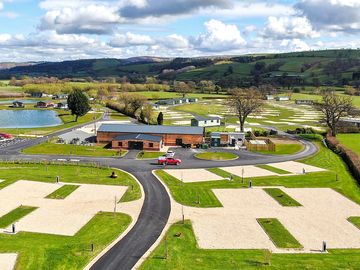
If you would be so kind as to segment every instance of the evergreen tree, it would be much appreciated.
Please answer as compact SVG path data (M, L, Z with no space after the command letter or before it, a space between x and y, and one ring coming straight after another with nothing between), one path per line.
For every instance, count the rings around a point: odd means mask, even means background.
M76 116L75 122L76 120L77 123L78 117L84 116L91 108L90 106L88 97L80 90L79 89L75 89L68 97L67 102L72 115Z
M158 125L163 125L163 114L161 111L158 115L157 120Z

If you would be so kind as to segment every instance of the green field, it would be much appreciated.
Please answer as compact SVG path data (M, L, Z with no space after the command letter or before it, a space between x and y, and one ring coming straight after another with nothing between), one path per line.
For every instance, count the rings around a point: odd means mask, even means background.
M283 191L281 189L277 188L264 188L265 193L266 192L273 198L281 205L286 207L301 206L301 204L296 201Z
M19 253L18 259L15 268L17 270L27 269L31 270L46 269L82 269L99 253L113 241L128 227L131 222L131 217L127 215L119 213L115 213L100 212L93 218L78 232L73 236L62 236L58 235L24 232L20 232L15 235L4 234L0 234L0 253L14 252ZM93 244L94 250L91 250L91 244Z
M51 199L64 199L68 196L78 188L81 186L75 185L63 185L63 186L56 190L52 193L47 196L46 197L46 198Z
M201 153L195 154L195 157L199 159L206 160L222 161L231 160L237 159L238 157L237 155L232 153L226 152L205 152Z
M278 219L272 218L259 218L257 220L274 244L279 248L302 248L302 246L290 233L280 222Z
M17 208L6 214L0 217L0 228L6 228L23 217L37 209L37 207L25 206L22 205Z
M121 202L136 200L141 198L141 193L140 186L134 178L126 172L109 168L104 168L97 166L75 164L61 165L55 165L46 163L46 162L37 164L33 163L20 163L12 162L10 163L0 163L0 179L6 180L0 183L0 189L5 187L19 180L26 180L53 183L56 181L56 176L60 176L60 182L65 183L78 183L91 184L114 185L127 186L129 187L127 191L121 199ZM119 177L115 179L109 177L114 170Z
M350 149L356 153L360 156L360 133L357 133L353 134L339 134L338 133L337 138L341 143L342 144Z
M149 99L157 100L162 99L181 98L182 98L182 94L175 92L146 91L137 91L139 92L135 92L135 93L143 96ZM200 99L211 98L217 97L215 98L225 98L229 97L226 95L210 94L194 93L190 93L185 96L188 98L196 98Z
M276 144L275 149L275 151L265 151L267 150L261 151L254 151L263 154L282 155L287 155L294 154L299 152L303 149L303 145L301 144Z
M139 152L139 153L136 158L139 159L156 159L165 154L165 152L157 152L153 151L155 152L149 151L143 151Z
M360 250L356 249L340 250L328 250L328 253L322 254L272 254L265 250L221 250L199 249L190 221L185 221L185 224L180 223L176 223L171 226L157 248L153 251L148 259L140 267L141 270L159 270L176 269L180 270L195 269L212 269L216 270L231 269L251 270L264 269L274 269L278 270L289 269L293 270L304 269L324 270L333 269L344 269L351 270L360 269Z
M41 144L30 147L23 150L23 153L28 154L43 154L64 155L85 156L108 157L117 157L124 156L128 151L122 150L120 154L118 151L110 149L105 149L104 146L100 146L96 145L92 146L77 145L69 144L59 144L48 142L46 142Z

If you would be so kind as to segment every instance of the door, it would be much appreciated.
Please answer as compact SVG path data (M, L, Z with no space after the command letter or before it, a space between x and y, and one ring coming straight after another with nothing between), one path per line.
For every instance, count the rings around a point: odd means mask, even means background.
M178 146L182 146L183 144L183 142L181 138L177 138L179 139L176 139L176 145Z
M128 146L129 144L129 149L132 150L143 150L143 142L133 141L129 141Z

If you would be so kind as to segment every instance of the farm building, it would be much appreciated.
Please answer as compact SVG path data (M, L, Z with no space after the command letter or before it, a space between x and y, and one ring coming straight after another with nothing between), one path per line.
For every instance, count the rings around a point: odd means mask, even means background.
M212 132L211 135L211 146L217 147L222 146L241 146L244 144L245 140L245 133L233 132Z
M19 101L15 101L13 102L11 107L14 108L24 108L24 103Z
M40 101L36 103L36 107L41 108L47 108L54 107L55 105L53 102L49 101Z
M204 139L204 130L202 127L180 126L166 126L148 125L102 124L98 130L97 135L97 139L98 143L111 143L113 148L131 149L160 150L162 146L174 146L191 145L202 144Z
M295 100L295 104L300 105L313 105L314 103L314 101L312 100Z
M191 119L191 126L206 127L220 126L221 124L221 119L218 117L206 117L196 116L195 118Z

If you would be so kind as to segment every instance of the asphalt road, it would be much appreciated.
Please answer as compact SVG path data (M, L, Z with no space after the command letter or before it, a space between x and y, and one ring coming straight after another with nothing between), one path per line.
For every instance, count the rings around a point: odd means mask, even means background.
M139 181L143 188L145 195L144 203L139 217L136 223L123 239L118 242L93 265L91 269L96 270L125 270L132 269L137 262L159 237L168 220L171 208L169 195L163 186L152 174L152 170L164 167L158 165L153 161L146 160L142 161L125 158L76 157L53 155L24 155L19 153L22 149L42 142L43 140L38 139L29 141L23 144L15 145L8 148L0 149L0 159L5 160L28 160L30 161L68 159L76 159L72 162L95 163L101 165L115 167L132 173ZM235 151L239 155L239 159L230 161L206 161L193 158L194 150L188 149L176 149L177 157L181 158L184 162L179 166L170 167L175 169L196 168L203 168L257 164L278 162L301 159L316 153L317 149L315 145L307 141L302 141L305 146L304 150L298 154L283 156L262 155L245 151ZM67 131L62 131L51 135L52 138Z

